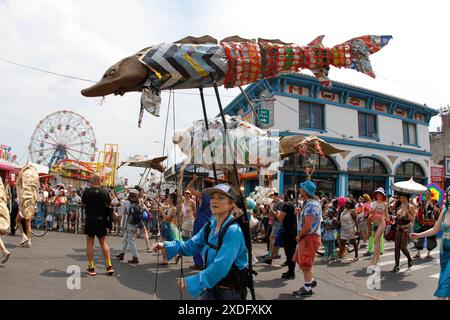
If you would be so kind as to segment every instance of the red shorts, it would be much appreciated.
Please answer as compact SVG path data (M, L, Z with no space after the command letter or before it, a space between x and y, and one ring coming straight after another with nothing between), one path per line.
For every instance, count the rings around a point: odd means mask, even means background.
M307 235L297 246L296 251L293 258L293 261L297 262L302 270L310 270L313 265L315 256L321 244L321 240L319 236L315 234L311 235Z

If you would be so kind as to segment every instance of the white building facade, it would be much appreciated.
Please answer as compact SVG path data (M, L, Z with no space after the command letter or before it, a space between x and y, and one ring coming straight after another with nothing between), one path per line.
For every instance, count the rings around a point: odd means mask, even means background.
M366 193L372 194L377 187L384 187L388 194L392 194L391 185L396 181L408 179L412 176L420 183L426 184L430 175L430 146L428 128L431 117L438 114L437 110L404 99L338 82L333 82L331 89L323 88L315 78L304 75L287 75L252 84L245 90L251 99L255 100L257 109L267 109L263 113L268 116L263 128L278 129L281 136L296 135L316 135L344 152L326 157L316 155L306 158L297 155L294 171L293 157L286 159L272 184L282 192L306 179L304 168L311 165L311 160L315 160L316 164L312 180L318 184L321 193L331 196L346 196L350 193L356 196ZM248 106L244 98L241 94L226 107L225 112L231 115L240 115L248 122L255 123L255 116ZM246 181L246 193L256 185L258 181Z

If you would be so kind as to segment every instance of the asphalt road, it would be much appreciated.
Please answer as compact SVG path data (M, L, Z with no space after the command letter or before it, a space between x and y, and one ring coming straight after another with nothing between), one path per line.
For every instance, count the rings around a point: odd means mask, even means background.
M19 236L11 237L6 235L3 239L7 247L12 253L10 260L4 265L0 265L0 299L117 299L121 300L132 299L169 299L176 300L180 299L180 292L175 281L180 275L180 264L171 263L168 267L160 267L157 273L157 255L153 253L146 253L143 239L137 239L141 264L133 265L113 259L113 264L116 274L111 277L105 274L104 260L99 245L95 245L95 260L97 276L89 277L84 274L87 264L85 253L85 235L49 232L44 238L33 238L33 248L22 248L17 246L20 240ZM366 250L360 250L361 261L355 262L345 261L341 263L323 263L317 255L314 272L318 285L313 296L305 298L294 298L291 293L303 284L302 275L297 267L296 280L282 280L281 275L287 269L279 266L284 260L284 256L278 260L274 260L274 265L256 264L255 269L259 275L255 277L256 295L258 300L288 299L330 300L405 299L435 299L433 294L437 286L439 269L439 255L437 250L433 251L433 259L422 259L416 260L411 270L407 270L404 256L399 274L393 274L389 271L394 267L393 242L387 242L385 251L381 260L380 282L378 288L369 289L367 283L371 274L366 273L370 258L361 256ZM67 285L68 279L72 274L67 272L70 266L81 269L80 288L69 289ZM121 237L109 236L108 241L114 255L118 253ZM194 274L188 267L192 262L191 257L185 257L183 263L185 275ZM254 244L254 255L261 255L265 253L265 244ZM184 299L193 299L186 292L182 292ZM68 284L77 284L71 277ZM353 252L347 257L353 259ZM157 279L156 296L154 290ZM127 254L126 259L132 258Z

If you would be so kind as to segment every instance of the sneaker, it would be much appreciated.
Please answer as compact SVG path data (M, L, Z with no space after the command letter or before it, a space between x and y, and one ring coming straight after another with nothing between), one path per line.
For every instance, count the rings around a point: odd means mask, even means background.
M96 275L95 268L88 268L86 272L87 274L91 276L95 276Z
M312 290L307 290L303 287L302 287L298 290L293 292L293 295L296 296L311 296L313 294Z
M31 248L31 241L29 240L27 241L26 241L22 247L27 248Z
M366 256L372 256L373 254L374 253L367 252L363 255Z
M287 280L291 280L295 279L295 274L294 274L287 272L285 273L283 273L281 278Z
M1 263L4 264L7 262L11 255L11 253L9 252L5 254L4 253L4 258Z
M111 276L114 274L114 271L112 266L108 266L110 267L107 267L107 274ZM94 270L94 274L95 276L95 272Z
M19 245L22 246L23 246L28 242L28 238L25 236L24 238L23 236Z
M315 280L314 279L311 283L311 288L313 288L317 287L317 281Z

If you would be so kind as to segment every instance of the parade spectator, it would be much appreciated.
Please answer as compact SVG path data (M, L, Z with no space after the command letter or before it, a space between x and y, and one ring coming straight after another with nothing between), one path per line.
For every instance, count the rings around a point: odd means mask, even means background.
M336 231L338 226L338 222L334 215L334 210L327 210L327 217L324 221L324 226L325 230L323 238L325 247L325 251L323 261L326 262L336 259L335 250L335 244L337 236Z
M139 227L142 223L142 220L139 220L139 215L143 210L139 202L139 191L135 189L131 189L129 193L128 200L125 200L122 205L123 215L125 219L124 223L125 225L124 235L122 239L122 243L121 252L117 255L115 257L122 261L127 251L129 250L133 258L127 262L133 264L138 264L139 262L137 247L135 239Z
M360 247L363 248L367 247L367 242L369 238L369 230L367 222L367 219L370 213L371 207L371 199L370 195L366 194L365 194L360 198L362 198L361 209L360 213L358 215L358 229L360 233L360 238L363 242Z
M399 196L401 202L401 206L397 210L395 219L396 223L395 240L395 265L392 272L396 273L400 270L399 266L400 258L400 251L407 257L408 261L408 268L411 268L412 264L412 259L407 246L409 241L409 229L412 221L414 221L415 211L415 206L409 203L410 195L405 193L400 193Z
M440 249L440 270L438 287L434 294L439 300L450 300L450 215L447 214L450 203L450 188L447 188L445 205L437 221L432 229L419 233L413 233L410 235L411 239L415 240L436 235L440 231L444 232L443 233Z
M150 242L149 238L150 239L146 225L143 220L143 223L138 226L139 232L140 234L143 238L146 245L146 250L149 254L151 251ZM144 211L147 211L148 209L145 204L147 199L147 195L145 193L144 189L138 186L135 186L135 188L139 193L138 197L140 205Z
M51 216L52 217L52 221L54 221L56 217L56 206L55 201L56 199L55 192L52 187L49 190L49 195L47 201L47 216Z
M275 245L275 240L282 226L281 222L278 220L278 216L282 208L284 202L280 198L278 193L274 193L272 196L273 201L272 201L270 210L272 219L272 231L270 237L270 251L268 255L267 260L280 258L279 251L279 247Z
M112 213L110 209L111 198L107 189L101 186L101 177L98 173L91 176L91 187L85 190L82 196L82 202L85 207L86 211L85 233L87 236L87 248L86 252L89 266L87 271L88 275L94 276L96 275L93 257L93 250L95 237L98 238L105 260L108 274L111 275L114 273L110 257L110 250L106 241L107 230L111 228L112 224Z
M173 194L169 194L167 201L167 206L163 205L160 208L160 212L163 222L161 225L161 237L162 241L171 241L180 240L180 236L178 234L178 230L174 222L176 218L177 214L177 210L176 205L177 201L177 197L176 193L171 193ZM168 261L165 249L164 248L161 250L163 258L163 262L159 265L168 266Z
M344 206L344 210L341 214L339 220L341 228L339 252L338 260L336 261L341 262L342 256L348 241L350 241L354 248L355 256L352 261L355 262L359 260L358 255L358 246L356 240L358 233L358 226L357 215L355 209L355 201L348 198Z
M112 232L115 232L117 236L118 235L119 235L121 231L122 219L121 206L121 202L118 197L116 192L115 191L111 191L111 205L113 209L113 228Z
M282 274L282 278L288 280L295 279L295 261L293 261L293 256L295 251L296 245L297 226L296 223L295 207L294 203L295 199L295 190L288 190L286 197L287 201L284 202L279 214L276 219L282 223L282 240L284 247L288 269L288 271Z
M433 228L435 224L439 217L440 208L436 200L431 199L431 195L429 191L425 196L425 201L422 201L420 204L417 217L419 225L419 229L416 233L421 233ZM415 244L415 248L417 249L417 254L412 258L420 258L421 256L420 252L424 247L425 238L427 245L427 258L431 258L431 251L437 247L436 235L432 236L418 239Z
M187 186L186 189L190 191L192 195L194 195L197 201L195 218L193 230L194 237L203 227L207 223L211 217L211 212L210 199L209 195L199 191L192 186L199 178L194 174L193 178ZM204 265L202 255L199 253L193 256L194 264L188 267L194 270L202 270ZM213 186L212 182L205 180L204 183L205 188L209 188Z
M299 265L304 277L304 285L298 290L293 292L293 296L309 296L313 294L312 290L317 284L313 277L313 265L315 256L321 242L321 217L322 215L320 203L314 199L317 187L312 181L308 180L300 184L300 195L304 203L301 213L297 217L297 232L298 234L296 239L298 244L294 255L294 259Z
M77 191L70 186L67 188L72 190L67 192L69 193L67 198L68 208L68 220L67 218L69 232L71 232L78 233L79 227L80 212L81 198L76 192Z
M57 213L57 221L58 227L57 227L59 232L63 232L64 230L64 224L66 219L67 207L67 198L65 195L65 191L61 188L55 201Z
M380 250L382 239L384 239L384 232L386 227L387 221L389 221L387 198L383 188L380 187L373 193L372 198L375 200L372 204L370 213L368 219L369 224L372 224L374 229L374 249L370 267L371 268L378 264L380 257Z
M195 219L193 210L191 206L187 206L189 207L186 207L186 212L182 227L182 235L184 240L186 240L190 239L193 235L193 230Z

